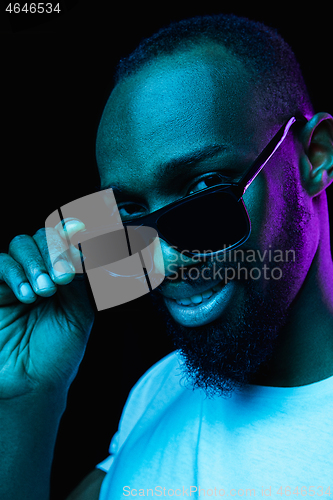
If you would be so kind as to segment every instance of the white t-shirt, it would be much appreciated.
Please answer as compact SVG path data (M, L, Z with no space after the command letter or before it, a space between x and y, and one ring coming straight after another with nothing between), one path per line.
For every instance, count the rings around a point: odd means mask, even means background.
M101 488L100 500L116 500L137 497L223 498L234 496L274 498L284 500L289 496L293 500L311 496L328 500L333 493L333 377L305 386L288 388L248 385L241 391L235 391L230 398L207 398L202 390L192 390L183 383L179 354L175 351L164 358L148 370L132 389L124 408L117 433L112 438L109 457L96 466L107 472Z

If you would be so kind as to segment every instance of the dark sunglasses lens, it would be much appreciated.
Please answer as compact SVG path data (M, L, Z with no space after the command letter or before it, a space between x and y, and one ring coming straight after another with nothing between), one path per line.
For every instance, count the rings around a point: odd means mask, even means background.
M242 200L238 202L231 194L224 192L217 192L191 200L172 209L158 219L158 229L165 238L180 251L188 251L196 253L206 253L217 252L244 241L248 236L250 229L249 221L245 207Z

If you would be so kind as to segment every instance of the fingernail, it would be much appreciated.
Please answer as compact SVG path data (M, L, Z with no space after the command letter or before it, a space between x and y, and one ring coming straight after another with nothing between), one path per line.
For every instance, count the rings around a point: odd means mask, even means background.
M66 222L65 227L66 228L62 228L64 232L64 229L68 236L70 238L77 232L85 230L85 225L82 221L76 220L75 219L67 222Z
M55 285L47 274L42 274L36 279L37 287L41 290L42 290L50 288L55 288Z
M64 260L60 260L56 262L53 267L55 276L58 277L65 274L70 274L75 273L75 270L73 266L68 262Z
M32 289L28 283L23 283L20 287L20 289L19 290L21 295L26 298L35 298L35 295Z

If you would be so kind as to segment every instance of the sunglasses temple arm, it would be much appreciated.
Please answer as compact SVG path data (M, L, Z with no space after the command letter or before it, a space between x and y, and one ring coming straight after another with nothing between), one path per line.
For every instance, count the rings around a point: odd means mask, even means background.
M250 185L254 180L269 160L285 139L290 127L298 120L293 116L277 133L269 143L260 154L248 171L243 177L240 182L240 186L242 189L242 196Z

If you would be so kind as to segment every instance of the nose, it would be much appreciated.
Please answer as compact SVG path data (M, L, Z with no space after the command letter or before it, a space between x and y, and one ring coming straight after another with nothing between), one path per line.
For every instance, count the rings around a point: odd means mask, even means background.
M160 243L162 252L160 253L156 253L154 257L154 263L157 271L164 272L166 277L171 275L175 273L178 268L195 264L199 261L197 258L192 259L188 257L177 251L174 247L170 246L162 239L160 239Z

